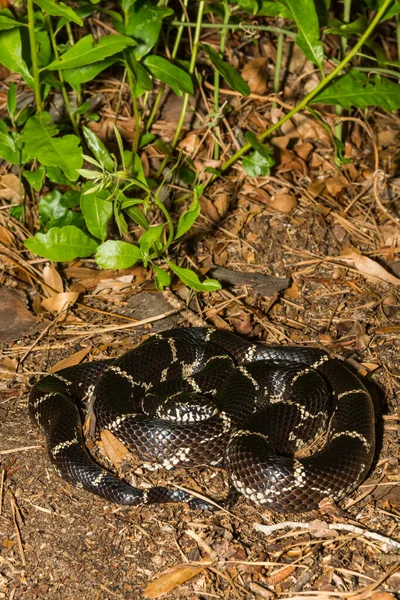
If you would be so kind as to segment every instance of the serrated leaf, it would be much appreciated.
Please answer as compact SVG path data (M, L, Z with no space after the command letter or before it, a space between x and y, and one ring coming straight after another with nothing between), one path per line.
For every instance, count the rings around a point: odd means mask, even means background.
M187 211L180 216L178 224L175 235L175 240L179 238L183 235L192 227L199 215L201 210L199 199L204 189L204 185L200 185L195 187L193 200Z
M111 201L106 199L109 197L109 193L104 190L91 193L85 193L85 186L84 186L80 200L80 205L88 230L94 237L100 239L103 243L107 236L107 225L113 214L113 205Z
M282 0L282 2L289 10L296 23L299 32L295 39L296 43L303 52L308 60L314 63L323 72L323 65L324 53L323 46L320 40L319 23L315 5L315 0Z
M22 76L27 85L32 88L34 87L34 83L33 78L25 62L22 57L22 46L20 30L17 27L0 33L0 63L7 67L11 71L18 73Z
M56 60L50 63L46 68L48 70L60 70L76 68L97 62L114 55L120 52L127 47L136 44L131 38L115 34L102 37L96 44L92 35L86 36L77 42L73 47L68 50L61 56L60 60Z
M170 86L176 94L180 97L183 93L194 94L194 90L192 80L189 74L166 59L160 56L155 55L151 55L146 57L143 62L153 76L157 79Z
M383 79L376 75L369 78L363 73L354 70L344 75L339 77L325 87L311 102L339 105L346 109L350 109L352 105L362 109L368 106L379 106L390 112L397 110L400 106L400 87L395 83L388 79Z
M248 96L250 93L250 89L247 83L242 77L230 64L225 62L214 50L212 47L207 44L202 44L202 47L206 50L211 62L215 68L222 76L227 84L233 89L239 92L244 96Z
M179 267L170 261L166 261L171 269L179 278L184 284L193 289L197 291L207 291L205 292L215 291L221 289L221 284L217 280L213 279L208 279L203 282L200 281L196 273L190 269Z
M46 233L37 233L33 238L29 238L24 241L25 247L29 249L32 253L57 262L62 261L70 261L79 257L87 257L92 255L96 250L97 246L97 242L88 236L75 226L70 225L61 228L55 227L51 229Z
M123 241L109 240L98 246L95 258L98 265L103 268L125 269L137 263L141 258L141 251L137 246Z
M70 181L76 181L79 175L77 170L82 167L83 159L81 154L80 141L78 137L72 134L61 137L55 137L58 131L55 125L50 123L50 115L45 112L37 114L29 119L26 124L23 133L23 141L26 147L27 152L33 157L38 159L43 165L60 167Z
M57 0L57 4L54 0L34 0L35 4L39 5L42 9L50 15L55 16L64 17L69 23L70 21L75 22L78 26L83 26L83 22L81 18L68 6L62 2L58 1Z

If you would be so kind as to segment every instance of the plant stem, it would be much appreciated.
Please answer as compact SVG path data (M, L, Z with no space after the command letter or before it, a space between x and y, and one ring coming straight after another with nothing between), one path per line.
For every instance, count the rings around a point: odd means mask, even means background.
M190 64L189 69L190 76L194 74L196 62L198 47L199 47L202 24L202 20L205 6L205 0L201 0L199 3L197 19ZM188 93L184 93L183 100L180 116L175 134L171 144L171 148L174 149L179 139L180 134L183 127L184 121L186 114L190 96ZM157 172L157 178L161 175L170 157L166 156Z
M258 137L258 141L262 141L269 137L272 133L301 110L331 82L344 68L351 60L371 34L390 5L394 0L384 0L380 8L366 30L355 45L347 55L334 70L330 73L310 92L297 105L275 124ZM251 144L247 144L233 155L224 163L220 169L221 174L228 170L232 164L236 162L241 157L252 148ZM210 181L213 182L219 175L214 175Z
M214 111L216 115L218 115L219 109L219 98L220 78L220 74L216 69L214 72ZM228 32L228 28L223 28L221 33L220 46L220 55L222 58L224 53ZM224 0L224 25L228 25L231 14L229 7L228 1ZM215 142L214 147L214 151L213 155L215 160L218 160L220 155L220 148L218 142Z
M33 0L27 0L28 23L28 27L30 44L32 65L34 84L34 90L36 106L38 112L42 111L43 107L42 102L40 91L40 77L36 44L35 33L35 19L33 5Z
M72 110L68 95L62 70L59 70L58 73L61 84L61 89L67 111L73 128L76 135L80 138L80 134L75 117ZM54 54L57 61L59 60L59 54L56 39L54 32L50 15L46 15L46 22Z
M162 212L167 222L168 226L168 237L166 241L158 255L162 254L168 249L172 242L174 238L174 228L172 220L170 215L168 211L164 205L160 200L157 195L154 197L154 201L157 206Z
M132 149L133 153L137 153L139 146L140 132L140 128L141 122L137 99L134 93L134 82L133 75L129 67L128 61L126 59L127 69L127 74L129 87L131 92L133 112L134 114L134 135L132 145ZM129 10L124 10L123 14L124 18L124 23L126 29L129 19ZM126 52L132 51L130 48Z
M283 48L284 36L280 33L277 40L277 48L275 68L273 87L275 94L279 93L280 78L281 72L283 52ZM276 107L276 103L273 103L273 107Z

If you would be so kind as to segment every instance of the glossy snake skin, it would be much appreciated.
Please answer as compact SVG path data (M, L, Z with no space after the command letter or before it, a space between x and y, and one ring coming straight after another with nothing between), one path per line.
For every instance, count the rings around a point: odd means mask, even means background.
M32 420L45 432L50 459L60 476L71 483L115 503L135 505L169 502L188 502L192 507L209 508L207 503L184 491L159 486L143 490L130 485L96 464L87 451L82 434L81 413L84 398L92 398L97 430L107 429L119 438L128 449L139 454L144 463L152 463L166 469L199 465L220 465L226 468L233 486L256 505L280 512L302 512L315 509L324 498L340 499L357 487L370 469L375 442L373 405L370 396L358 378L340 361L332 358L322 350L309 348L269 346L251 343L229 332L203 328L171 329L153 336L134 349L114 360L92 362L65 369L41 379L32 389L29 400L29 410ZM323 435L325 444L316 453L300 458L300 450Z

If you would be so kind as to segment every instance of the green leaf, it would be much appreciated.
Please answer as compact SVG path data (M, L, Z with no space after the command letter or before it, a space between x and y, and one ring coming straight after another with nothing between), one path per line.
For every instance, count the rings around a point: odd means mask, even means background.
M16 85L14 81L9 84L9 88L7 96L7 109L11 119L13 122L16 115L17 110L16 91Z
M173 14L173 10L168 8L152 6L148 0L137 0L130 9L129 14L129 18L125 30L125 34L134 38L137 44L133 51L136 58L139 59L146 55L154 46L158 40L163 20L165 17Z
M307 109L313 116L321 125L329 135L334 145L335 155L335 163L338 167L344 164L351 164L352 160L344 157L345 146L343 142L338 138L334 135L332 130L328 123L326 123L319 113L310 107L308 105Z
M39 5L45 12L52 16L56 16L63 17L69 21L67 22L73 21L78 25L82 27L83 23L82 19L68 6L62 2L58 1L57 0L57 4L54 0L34 0L35 4Z
M133 76L133 80L132 93L135 98L140 97L144 93L151 90L153 86L151 78L146 70L136 59L134 54L133 49L128 50L124 54L126 64Z
M328 104L339 105L346 109L350 109L352 105L362 109L368 106L379 106L390 112L397 110L400 106L400 87L395 83L388 79L382 79L376 75L369 78L363 73L356 71L350 71L350 72L336 79L325 87L311 102Z
M12 164L20 164L20 153L18 149L17 145L13 137L9 134L7 125L4 121L0 121L0 157Z
M155 285L158 290L161 291L165 288L163 287L169 286L171 281L170 275L165 271L156 265L152 263L152 267L154 270L156 276L155 279Z
M114 55L120 52L128 46L132 46L136 43L129 37L115 34L103 37L95 44L92 35L88 35L80 40L71 48L62 55L60 60L56 60L51 63L45 68L49 70L59 70L70 69L85 66L97 62Z
M8 30L13 28L26 26L25 24L14 19L12 12L8 9L0 10L0 31Z
M212 47L207 44L202 44L202 47L206 50L211 62L215 68L222 76L227 84L233 89L239 92L244 96L248 96L250 93L250 89L248 85L242 77L231 65L227 63L216 53Z
M245 135L246 140L250 143L254 150L258 152L258 153L269 161L270 161L270 166L274 166L275 162L273 158L273 151L271 147L259 141L255 134L251 131L247 131Z
M295 38L296 43L303 52L307 59L314 63L323 73L323 65L324 53L323 46L320 40L319 25L318 18L315 6L315 0L283 0L282 2L289 10L296 23L299 32Z
M185 268L179 267L171 262L167 261L168 264L171 269L179 278L183 283L189 287L198 291L215 291L221 289L221 284L217 280L213 279L208 279L203 282L200 281L197 275L194 271Z
M161 224L156 226L151 227L146 231L144 232L139 240L139 246L141 251L142 259L143 263L145 267L147 266L152 247L158 242L162 243L162 239L163 231L165 224Z
M81 129L83 130L84 137L88 147L93 155L104 169L111 172L115 170L116 165L114 160L111 156L109 152L103 143L100 139L92 130L85 126Z
M132 204L129 204L129 198L125 204L121 207L122 209L133 221L146 230L148 230L150 227L149 223L146 217L142 211L133 204L141 204L144 202L141 200L133 200Z
M70 225L61 228L55 227L51 229L46 233L37 233L33 238L29 238L24 241L25 247L35 254L56 262L63 261L70 261L78 257L87 257L92 255L96 250L97 246L97 242L88 236L75 226Z
M280 17L289 19L293 17L289 9L285 7L283 3L279 1L263 0L259 9L256 15L261 16Z
M98 246L95 258L98 265L103 268L125 269L137 263L141 258L141 253L139 248L132 244L122 241L117 241L109 240Z
M73 225L80 228L85 224L82 213L73 211L69 209L79 204L79 193L75 192L67 192L63 194L58 190L54 190L41 199L38 206L38 210L41 223L48 229L55 227L62 227L68 225Z
M204 189L204 185L202 184L195 187L193 200L190 206L186 212L181 215L177 227L175 236L175 240L179 238L187 232L192 226L200 214L201 208L199 200L202 194Z
M33 157L38 159L41 163L47 166L57 166L61 168L70 181L76 181L79 175L77 169L81 169L83 162L80 146L80 141L78 137L72 134L61 137L55 137L58 131L55 125L50 123L50 115L45 112L37 114L29 119L26 124L23 133L23 140L25 144L27 152Z
M183 93L194 94L194 92L192 80L189 74L166 59L162 57L154 55L150 55L144 59L143 63L149 70L152 75L157 79L170 86L177 96L181 96Z
M96 62L76 68L66 69L64 73L64 80L68 83L76 90L83 83L93 80L98 74L112 65L118 60L116 57L110 57L100 61Z
M105 190L101 191L97 191L93 193L85 194L85 188L89 189L90 184L83 187L80 202L81 209L83 213L88 230L93 236L104 242L107 236L107 225L113 214L113 205L111 201L106 199L109 198L109 193Z
M33 189L38 192L40 191L42 187L45 174L45 168L40 165L36 170L32 171L24 170L23 173L24 176Z
M18 73L22 76L27 85L32 88L34 87L34 83L33 78L25 62L22 57L22 46L20 30L16 28L10 30L1 32L0 35L0 63L7 67L11 71Z
M251 154L242 160L242 166L247 175L256 177L259 176L265 176L269 175L271 167L275 164L275 162L272 149L267 145L260 142L253 132L248 131L245 135L247 141L251 144L255 151Z
M266 176L270 175L270 161L256 151L247 157L243 158L242 163L242 167L246 174L253 177Z
M62 170L58 167L47 166L46 171L46 175L49 180L53 183L59 184L62 185L69 185L71 184L71 180L70 180L63 174Z

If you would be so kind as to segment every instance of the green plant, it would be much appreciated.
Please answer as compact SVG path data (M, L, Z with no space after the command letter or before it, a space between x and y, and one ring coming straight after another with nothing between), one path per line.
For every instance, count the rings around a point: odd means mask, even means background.
M327 0L220 0L213 3L184 1L183 13L174 13L168 1L122 0L111 8L95 2L80 2L77 9L57 0L26 0L26 11L0 10L0 62L19 75L34 92L35 105L18 110L15 84L10 84L8 96L8 119L0 122L0 156L18 167L21 179L29 190L42 196L38 205L39 231L25 243L32 252L55 261L64 261L93 255L101 267L125 268L139 261L153 269L157 287L161 289L170 283L170 272L175 273L184 283L197 290L216 290L220 285L212 279L200 282L195 272L175 265L172 257L183 236L190 231L200 212L199 198L204 190L190 160L174 152L180 138L190 96L202 81L195 68L200 54L214 70L213 110L215 118L210 127L221 127L220 79L245 97L251 91L239 73L227 62L224 54L230 30L267 31L278 36L278 51L274 84L275 93L279 91L283 41L290 36L319 72L320 83L277 122L258 137L251 131L246 133L247 144L213 170L213 181L247 153L241 165L249 176L266 176L274 164L271 151L264 142L273 132L300 110L307 109L316 118L323 119L311 104L333 104L338 111L377 105L391 112L400 107L399 62L387 58L382 48L372 36L377 27L400 15L399 0L346 0L342 21L332 15L336 4ZM82 99L82 88L111 66L129 82L135 126L132 147L126 150L116 129L119 157L113 155L84 123L98 117ZM167 147L150 132L166 86L183 99L181 113L173 140ZM178 218L175 201L169 210L160 198L163 179L186 170L194 187L178 200L183 210ZM147 144L156 144L165 156L154 178L145 177L138 150ZM94 40L93 35L81 35L86 22L97 10L104 14L117 32ZM48 111L49 97L55 90L61 92L69 120L54 124ZM342 54L332 60L336 66L328 68L321 35L340 36ZM208 28L220 29L221 41L218 49L201 41L202 33ZM338 166L343 162L343 142L332 133ZM193 29L189 60L185 60L185 34ZM286 19L284 27L263 23L265 17ZM213 156L219 158L219 147L216 135ZM25 211L14 208L12 213L22 219ZM117 232L109 236L111 223L116 223ZM243 22L246 11L251 17L248 24ZM55 186L61 184L68 189L62 193ZM43 185L53 190L43 196ZM71 101L71 90L76 98L76 107ZM160 89L154 94L156 82ZM252 22L259 18L262 24Z

